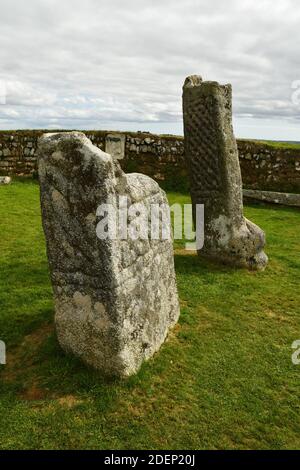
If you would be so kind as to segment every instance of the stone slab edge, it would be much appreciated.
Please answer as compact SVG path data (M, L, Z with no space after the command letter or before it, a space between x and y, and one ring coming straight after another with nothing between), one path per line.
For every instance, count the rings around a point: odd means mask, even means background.
M273 203L274 204L279 204L289 206L300 207L300 194L286 193L266 191L244 189L243 194L244 198L252 199L254 200Z

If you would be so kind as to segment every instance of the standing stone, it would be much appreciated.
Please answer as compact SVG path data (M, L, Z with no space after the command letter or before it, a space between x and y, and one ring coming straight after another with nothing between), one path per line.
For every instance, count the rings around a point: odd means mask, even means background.
M109 134L106 136L105 149L106 153L110 154L115 160L120 160L124 159L125 155L125 135L116 133L117 134Z
M55 302L55 320L58 339L64 351L72 353L89 365L110 375L128 376L137 372L143 361L151 357L160 347L166 338L169 329L178 321L179 307L175 275L172 241L159 239L138 240L115 238L100 239L95 233L98 225L97 208L104 203L109 203L117 210L120 196L128 196L128 208L139 201L149 208L151 203L168 204L165 194L153 180L141 174L124 174L112 157L94 146L81 132L45 134L40 138L38 148L38 160L42 215Z
M232 120L232 92L231 85L220 85L216 82L203 82L201 77L195 75L186 78L183 88L183 107L185 142L185 153L189 172L192 201L195 213L195 204L204 204L205 218L205 237L204 246L200 253L206 256L235 266L261 270L265 268L268 259L263 250L265 243L265 234L260 228L243 216L242 182L236 141L233 133Z

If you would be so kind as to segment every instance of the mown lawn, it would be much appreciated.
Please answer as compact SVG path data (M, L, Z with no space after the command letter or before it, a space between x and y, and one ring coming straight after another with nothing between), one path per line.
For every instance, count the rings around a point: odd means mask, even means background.
M270 263L265 273L254 273L215 266L184 250L181 243L175 243L175 258L181 304L181 320L156 357L144 365L138 375L125 381L106 380L98 373L88 370L75 359L65 355L57 344L53 328L53 304L40 217L38 184L31 182L14 182L10 187L0 187L0 338L7 343L8 363L0 368L0 449L224 449L300 449L300 367L291 363L291 343L300 337L300 292L299 285L300 263L300 210L261 206L245 208L246 215L266 230ZM171 193L170 202L189 202L188 196Z

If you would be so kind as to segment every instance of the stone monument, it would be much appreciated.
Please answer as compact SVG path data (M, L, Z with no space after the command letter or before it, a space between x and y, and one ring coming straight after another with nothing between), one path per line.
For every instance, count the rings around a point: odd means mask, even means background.
M120 196L125 197L130 207L138 202L149 208L152 203L167 204L166 195L153 180L141 174L124 174L112 157L94 146L81 132L45 134L40 138L38 146L38 162L43 225L55 302L55 321L58 340L64 350L73 354L92 367L110 375L125 377L137 372L143 361L151 357L160 347L166 338L170 327L174 326L179 316L179 306L174 267L172 239L141 240L121 239L118 235L114 238L100 239L96 232L98 226L97 221L101 204L108 204L117 210Z
M232 92L231 85L221 85L216 82L204 82L200 76L194 75L186 78L183 88L183 106L185 145L185 156L189 172L191 196L195 214L196 204L204 204L205 220L204 247L198 253L215 260L241 267L259 270L265 269L268 259L263 250L265 243L265 233L257 226L243 216L242 183L237 146L232 127Z
M105 143L105 152L111 155L114 160L120 160L124 159L125 155L125 134L116 133L114 134L109 134L106 136Z

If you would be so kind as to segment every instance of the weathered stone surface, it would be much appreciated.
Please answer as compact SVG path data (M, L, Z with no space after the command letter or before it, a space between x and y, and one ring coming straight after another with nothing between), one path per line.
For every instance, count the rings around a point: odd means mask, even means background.
M226 263L241 267L247 267L251 269L264 269L267 263L267 257L263 251L265 243L265 236L262 230L243 216L242 183L237 146L232 127L232 94L231 85L220 85L216 82L203 82L201 76L190 76L185 81L183 89L183 106L185 141L185 152L190 178L191 194L193 205L204 204L205 216L205 238L204 247L199 253Z
M125 155L125 139L126 139L125 135L115 133L117 134L108 134L106 137L105 147L105 151L113 157L113 159L120 160L124 159Z
M39 140L38 159L43 224L55 301L55 320L58 339L63 349L74 354L87 364L108 374L128 376L136 372L144 360L150 358L160 347L167 335L169 328L176 323L179 315L179 307L175 276L172 241L168 240L143 240L99 239L96 235L97 220L96 211L100 204L108 202L117 208L120 195L129 197L129 206L139 201L148 206L153 203L168 203L165 194L153 180L141 174L124 174L112 157L94 146L82 133L68 133L46 134Z
M7 185L11 183L11 178L7 176L3 176L5 177L0 177L0 185Z
M244 189L243 192L244 199L255 200L257 201L268 202L275 204L285 205L287 206L300 207L300 194L286 193L274 192L268 191L250 190Z
M5 365L6 363L6 347L5 343L1 340L0 341L0 365Z

